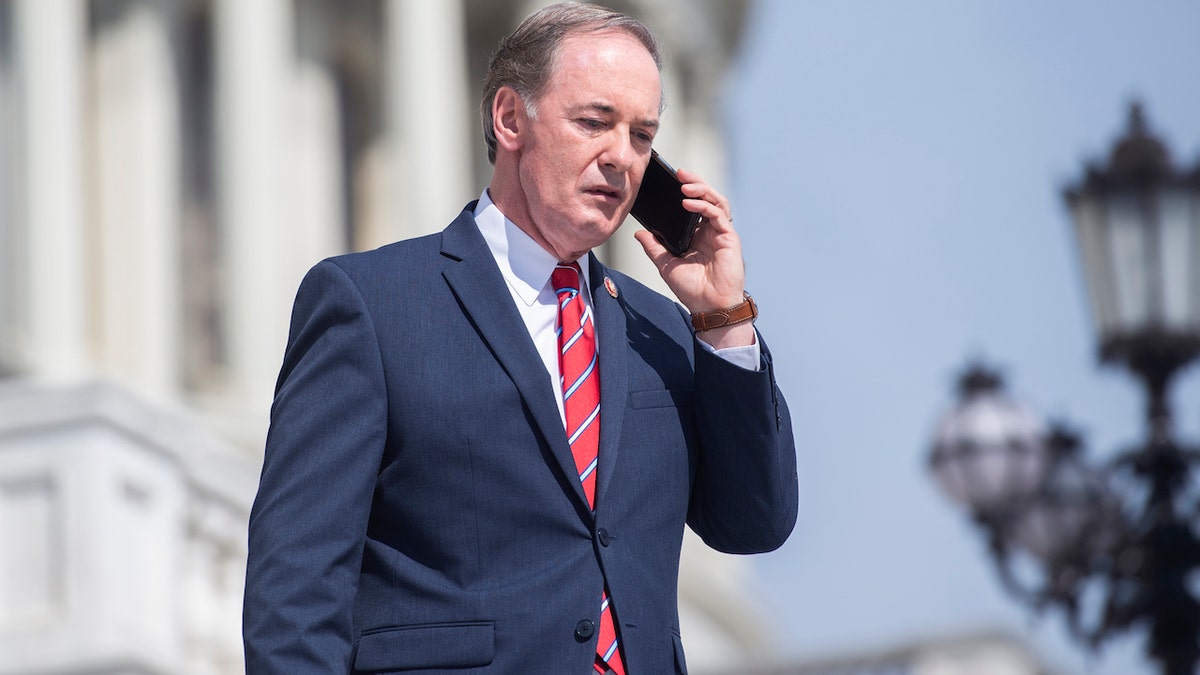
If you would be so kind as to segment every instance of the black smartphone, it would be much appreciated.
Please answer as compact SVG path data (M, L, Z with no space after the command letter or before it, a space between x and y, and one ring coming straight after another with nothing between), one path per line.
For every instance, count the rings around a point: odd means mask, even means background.
M630 213L668 250L676 256L682 256L689 248L701 215L685 210L682 205L683 194L681 190L682 183L677 179L675 170L654 150L642 180L640 188Z

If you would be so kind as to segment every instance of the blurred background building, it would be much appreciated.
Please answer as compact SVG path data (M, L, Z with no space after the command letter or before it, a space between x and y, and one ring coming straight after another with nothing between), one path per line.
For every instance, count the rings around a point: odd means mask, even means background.
M475 101L486 60L496 41L539 3L513 0L0 0L0 675L241 672L240 605L248 513L293 293L303 272L321 257L438 230L487 183ZM1200 59L1197 8L1183 3L1101 7L1083 0L985 5L938 0L883 5L862 0L831 4L767 0L613 0L657 28L668 48L665 126L657 144L674 164L698 170L735 199L749 276L797 423L802 493L801 521L784 551L750 560L718 555L687 539L681 581L683 632L693 675L1008 675L1148 672L1136 646L1082 662L1051 622L1033 623L1001 596L978 540L933 494L923 467L932 416L968 350L991 344L1060 410L1065 399L1092 411L1102 447L1137 429L1136 401L1095 376L1057 189L1116 132L1127 95L1142 94L1153 125L1198 139L1196 91L1186 68ZM600 253L607 262L655 283L629 228ZM1182 396L1200 402L1200 386Z
M240 673L240 605L248 509L254 492L274 380L282 356L292 295L306 269L323 257L440 230L485 186L491 173L480 139L477 96L491 49L525 15L543 3L488 0L5 0L0 3L0 374L0 673ZM737 45L746 2L614 2L658 29L670 52L664 82L671 103L659 145L673 160L722 182L723 149L714 114L721 73ZM744 565L689 542L682 594L691 654L717 665L770 644L761 613L743 591ZM600 252L607 262L656 281L629 231Z

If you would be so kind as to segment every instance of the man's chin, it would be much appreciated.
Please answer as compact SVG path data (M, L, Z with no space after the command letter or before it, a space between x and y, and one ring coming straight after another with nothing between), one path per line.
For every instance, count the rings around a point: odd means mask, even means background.
M593 238L596 242L593 247L598 246L608 241L616 232L620 227L623 222L623 218L617 220L607 219L602 222L596 224L593 230L595 236Z
M631 205L623 204L612 208L607 208L599 209L595 215L593 222L595 231L600 232L606 232L608 236L615 232L625 221L629 214Z
M578 214L570 221L573 225L571 230L580 242L593 242L593 245L598 245L607 240L623 221L623 215L618 218L620 210L604 211L596 209L591 209Z

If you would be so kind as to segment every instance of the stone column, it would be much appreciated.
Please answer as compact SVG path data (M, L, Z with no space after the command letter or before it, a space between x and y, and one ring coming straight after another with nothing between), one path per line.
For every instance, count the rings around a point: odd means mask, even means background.
M283 217L288 226L288 235L281 244L287 246L283 272L292 292L308 268L323 258L345 252L343 170L341 120L335 71L331 66L329 42L336 27L338 7L330 3L299 3L295 19L301 42L301 52L294 64L286 97L289 112L286 116L287 143L285 149L289 198L285 201Z
M290 113L287 102L295 50L293 4L288 0L215 0L215 16L218 207L221 241L224 354L229 371L229 389L219 406L229 414L217 422L235 425L225 430L248 443L260 442L286 338L288 316L296 280L284 279L286 241L292 235L283 215L287 194L285 172L289 140L284 133Z
M166 8L138 4L98 35L93 50L94 202L96 217L93 237L99 262L95 294L100 320L98 328L100 368L136 389L160 398L178 394L182 364L180 356L182 293L180 235L180 124L171 46L171 18Z
M386 7L389 73L388 127L393 141L392 152L397 166L392 213L396 228L391 238L404 238L442 230L466 202L476 197L483 186L471 185L469 142L473 141L471 120L474 104L467 93L465 56L467 49L461 0L430 2L423 0L388 0Z
M14 28L21 106L18 113L24 122L25 224L19 238L26 264L25 287L15 291L27 299L28 323L23 336L21 365L36 375L60 380L82 376L87 365L86 308L84 293L84 192L82 175L81 62L86 5L76 0L16 0Z
M25 221L19 199L23 174L18 165L22 136L22 125L18 110L19 97L16 82L16 68L13 44L13 4L0 3L0 376L14 370L21 359L18 342L20 332L18 327L25 322L23 317L24 307L18 300L19 280L23 278L21 260L24 252L18 253L18 227Z

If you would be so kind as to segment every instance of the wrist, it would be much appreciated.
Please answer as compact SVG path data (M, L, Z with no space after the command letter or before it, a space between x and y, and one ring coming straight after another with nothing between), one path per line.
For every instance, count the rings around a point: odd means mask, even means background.
M718 350L736 347L744 347L754 345L757 340L756 331L752 323L747 321L730 326L695 333L696 339L710 346L713 350Z
M733 326L747 322L753 322L758 316L758 307L749 293L743 291L743 302L712 311L691 312L691 319L693 327L696 332L708 332Z

